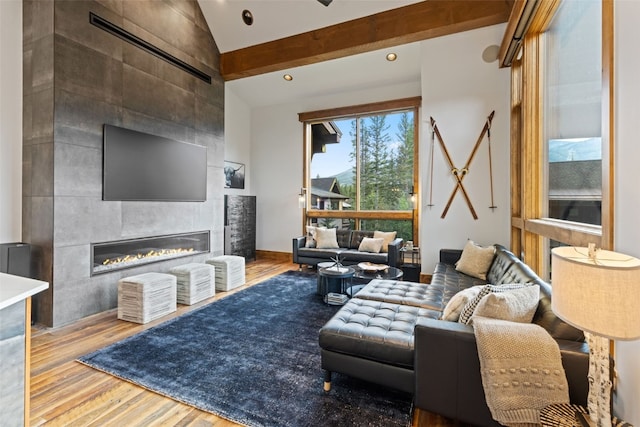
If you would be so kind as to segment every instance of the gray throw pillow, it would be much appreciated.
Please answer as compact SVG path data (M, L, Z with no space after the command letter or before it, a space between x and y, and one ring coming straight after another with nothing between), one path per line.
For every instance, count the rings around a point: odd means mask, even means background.
M384 240L383 238L372 238L366 237L362 239L362 240L359 246L358 251L365 252L378 253L381 251Z
M485 285L478 285L463 290L457 293L449 300L444 309L441 318L443 320L455 322L458 321L462 310L471 299L475 298Z
M471 324L471 318L476 308L482 299L488 294L493 292L497 293L532 286L532 284L523 284L517 283L516 284L488 285L483 286L477 296L469 301L462 310L458 322L465 324Z
M335 228L326 229L322 229L318 228L316 231L316 247L319 249L338 249L339 247L337 241L336 232Z
M481 299L473 313L471 321L477 316L523 323L531 323L539 303L539 285L534 285L498 293L492 292Z
M388 252L388 245L396 239L397 233L396 231L388 232L378 231L374 231L374 233L373 237L376 238L384 238L382 247L381 252L386 253Z
M327 227L306 226L307 233L306 242L305 246L308 248L315 248L317 244L316 239L316 230L321 228L324 229Z
M472 240L468 240L463 250L460 258L456 265L456 270L470 276L484 280L486 280L486 274L492 263L495 253L495 246L490 246L485 248L475 244Z

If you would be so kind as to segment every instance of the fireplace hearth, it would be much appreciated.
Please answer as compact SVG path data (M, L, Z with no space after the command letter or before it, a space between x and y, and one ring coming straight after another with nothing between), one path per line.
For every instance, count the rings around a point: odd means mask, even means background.
M167 235L98 243L91 243L92 270L91 275L97 275L156 262L210 252L210 236L209 231Z

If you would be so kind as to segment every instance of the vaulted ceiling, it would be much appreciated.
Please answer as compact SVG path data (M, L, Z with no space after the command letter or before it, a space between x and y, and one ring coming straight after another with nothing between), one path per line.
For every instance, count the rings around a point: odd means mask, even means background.
M304 84L308 91L311 78L316 92L321 92L323 87L343 83L356 87L363 84L362 77L368 74L383 73L384 79L398 81L419 78L419 47L417 41L506 22L515 0L333 0L328 7L315 0L198 0L221 54L221 75L228 82L239 79L248 82L248 85L234 85L247 96L257 87L265 88L263 79L274 79L273 84L288 83L286 91L291 91L296 82ZM379 58L391 50L399 55L392 71ZM244 10L251 11L254 24L246 25L242 19ZM294 82L284 82L281 77L285 72L294 74ZM255 83L255 88L251 84L252 76L261 77ZM251 105L259 101L254 96Z
M198 0L207 21L214 34L220 51L224 53L307 32L419 2L423 0L334 0L327 8L316 0ZM254 20L251 26L243 24L242 13L246 9L252 13Z

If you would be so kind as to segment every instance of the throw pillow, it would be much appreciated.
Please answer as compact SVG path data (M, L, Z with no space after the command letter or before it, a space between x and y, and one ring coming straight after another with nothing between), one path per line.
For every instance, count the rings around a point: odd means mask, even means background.
M384 239L382 238L374 238L364 237L361 242L358 249L359 251L364 252L378 253L381 251Z
M388 252L388 245L396 238L397 232L395 231L391 232L375 231L374 232L373 238L383 238L383 242L381 252L386 253Z
M462 310L458 322L466 324L470 324L472 315L473 315L476 308L482 299L487 295L493 292L497 293L532 286L531 284L521 284L517 283L518 284L489 285L491 284L483 286L477 296L469 301Z
M484 286L485 285L478 285L463 290L455 294L446 305L443 311L441 318L443 320L457 322L460 316L461 311L470 300L476 297Z
M486 280L486 274L492 263L495 253L495 246L490 246L485 248L475 244L472 240L468 240L463 250L460 258L456 265L456 270L470 276L484 280Z
M307 234L305 246L308 248L315 248L317 243L316 240L316 230L321 228L325 228L327 227L306 226Z
M316 231L316 247L320 249L338 249L339 247L337 241L336 232L335 228L326 229L318 228Z
M472 315L471 322L477 316L523 323L531 323L539 302L539 285L533 285L522 288L510 290L505 292L495 293L491 293L485 296L478 304Z
M355 249L357 250L363 238L368 237L373 237L373 231L359 230L350 231L350 240L347 245L343 246L340 240L340 235L338 232L338 242L341 247L347 247L351 249Z

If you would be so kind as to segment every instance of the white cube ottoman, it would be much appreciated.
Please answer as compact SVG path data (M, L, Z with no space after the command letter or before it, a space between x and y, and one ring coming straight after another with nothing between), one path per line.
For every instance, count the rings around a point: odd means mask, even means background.
M177 302L186 305L191 305L215 295L215 268L213 265L198 263L190 263L178 266L170 269L169 273L177 277Z
M245 261L244 257L231 255L223 255L207 260L206 263L215 266L215 284L216 290L223 291L227 291L236 288L245 284Z
M118 281L118 319L144 324L163 316L171 313L177 310L176 298L177 286L176 276L170 274L156 273L151 272L123 278Z

